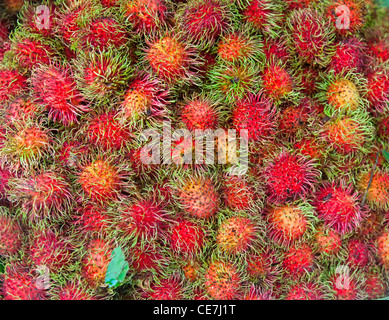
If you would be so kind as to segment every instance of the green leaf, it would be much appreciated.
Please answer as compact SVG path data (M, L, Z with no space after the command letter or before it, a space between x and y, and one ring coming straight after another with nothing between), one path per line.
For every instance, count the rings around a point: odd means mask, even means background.
M389 151L383 150L382 152L385 159L389 162Z
M115 288L119 286L124 282L126 275L129 270L129 265L125 258L124 254L121 247L116 247L112 252L111 256L111 260L108 266L105 279L105 283L111 288Z

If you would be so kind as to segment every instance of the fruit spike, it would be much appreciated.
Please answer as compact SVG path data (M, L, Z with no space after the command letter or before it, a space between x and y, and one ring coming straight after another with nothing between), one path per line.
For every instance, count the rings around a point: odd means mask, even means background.
M292 154L285 150L282 150L279 154L274 156L264 171L269 198L267 199L271 202L280 203L286 201L295 199L298 197L306 197L308 193L314 189L314 185L319 175L319 171L315 167L313 160L309 160L305 157L297 154Z
M372 170L360 173L357 183L357 187L361 193L366 194L366 200L368 205L373 209L378 209L389 210L389 172L379 169L374 172ZM370 176L373 174L373 177Z
M97 205L93 205L87 204L87 205L80 207L77 211L73 222L77 229L88 236L93 236L100 235L104 237L108 236L110 230L109 225L111 219L105 211L107 211L102 207Z
M243 99L237 100L235 107L233 110L232 119L235 129L240 132L243 129L248 130L248 135L249 141L261 141L261 142L273 140L275 135L275 130L277 115L277 111L265 94L256 94L258 95L249 94Z
M314 234L314 250L320 255L324 256L325 258L332 257L337 257L341 251L342 247L342 239L341 235L337 232L327 227L320 225L317 229Z
M135 271L140 273L145 272L151 272L160 274L165 268L168 265L169 261L165 256L161 248L154 243L147 243L143 244L138 242L130 251L129 260L130 260L129 264Z
M177 200L181 205L183 207L184 211L194 217L205 219L210 218L214 216L218 210L219 206L219 196L216 191L213 183L211 179L207 177L196 176L192 176L185 179L182 183L178 190Z
M218 39L221 36L231 29L232 19L232 12L236 9L234 4L223 0L190 0L187 2L179 5L178 9L175 15L175 19L181 32L193 43L203 49L207 48L214 44Z
M336 181L325 181L320 188L316 192L313 204L320 219L324 220L325 224L326 225L343 235L344 234L349 233L357 229L367 214L364 208L362 208L359 202L361 195L353 190L352 184L346 184L344 181L338 180Z
M13 217L10 213L9 210L2 206L0 208L0 255L4 257L11 256L17 254L18 250L21 249L23 238L23 232L22 228L19 224L18 220Z
M289 29L289 47L300 59L310 64L317 65L325 67L330 61L331 57L334 53L335 47L333 43L335 35L335 28L322 18L320 14L317 10L310 8L293 11L287 21L287 25ZM315 30L314 34L311 30Z
M149 65L153 73L155 74L168 85L174 85L182 83L196 83L198 80L196 73L192 69L203 63L198 58L198 53L194 46L186 43L182 41L180 36L172 33L166 33L165 35L146 40L148 46L145 50L145 60Z
M42 65L38 68L34 69L30 81L36 97L43 107L49 111L49 118L50 118L57 122L61 122L65 125L68 125L77 122L77 116L82 113L90 110L85 104L84 98L79 91L73 76L72 71L69 65L61 66L57 64L52 64L50 65Z
M181 253L185 255L193 255L202 251L205 241L205 234L204 230L201 226L194 223L188 220L180 220L171 227L170 240L171 248L173 252Z
M367 271L365 276L366 278L364 290L366 293L368 297L367 298L372 300L375 299L379 299L384 297L386 292L387 292L388 285L383 276L380 272L379 268L378 268L374 266Z
M205 281L204 285L208 294L212 299L221 300L229 300L236 299L240 293L241 287L241 283L242 279L240 274L238 270L233 263L229 262L225 262L221 260L213 260L210 264L206 273L205 277Z
M227 254L241 254L246 252L250 248L254 245L255 241L258 240L258 234L259 232L258 227L252 219L242 216L233 216L223 221L220 225L216 237L216 242L219 250Z
M128 20L133 26L133 30L137 32L146 35L154 33L159 31L166 22L168 14L167 1L163 0L132 0L128 1L124 9L123 9Z
M368 264L371 260L371 255L368 243L365 242L357 238L353 238L348 240L347 247L348 255L347 260L347 264L352 268L359 269L357 268L362 269L366 268Z
M305 237L313 227L313 222L315 221L313 213L313 209L308 203L295 203L291 204L284 204L269 208L266 214L268 225L268 233L270 238L279 245L287 247Z
M18 96L13 99L11 99L9 103L3 112L4 112L4 122L10 126L11 126L15 123L21 123L25 121L32 121L35 119L38 112L38 107L36 103L31 98L23 94Z
M0 102L3 103L12 97L22 92L26 88L27 82L27 77L18 71L14 69L8 69L0 68Z

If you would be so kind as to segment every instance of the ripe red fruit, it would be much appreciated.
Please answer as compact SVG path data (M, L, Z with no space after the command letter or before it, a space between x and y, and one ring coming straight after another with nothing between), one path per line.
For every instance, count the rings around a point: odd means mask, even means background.
M367 272L366 273L366 279L364 289L368 297L368 299L379 299L385 296L385 294L387 290L387 283L384 278L380 271L374 268L372 268Z
M84 99L77 87L70 68L69 66L63 66L45 65L34 70L31 79L33 89L38 100L49 112L49 117L58 122L62 122L65 126L78 121L77 120L77 115L90 110L85 104Z
M365 210L361 207L359 202L360 198L360 194L359 194L353 190L352 185L349 185L342 181L335 181L331 182L325 181L316 193L313 204L320 219L324 220L325 224L341 234L349 233L357 229L366 216Z
M331 256L336 256L342 248L342 239L340 235L335 231L331 229L325 228L321 226L317 228L314 238L315 242L314 241L314 246L317 252L318 253L328 257Z
M276 64L272 64L264 69L262 76L262 85L264 90L271 99L277 102L284 98L292 93L293 89L293 79L289 72L284 68Z
M182 300L183 298L184 287L182 285L179 279L175 277L170 277L172 278L164 279L160 280L159 283L151 283L150 288L144 289L145 291L141 294L145 299L152 300Z
M5 101L21 92L21 91L27 87L27 78L22 74L18 71L13 69L0 69L0 102L4 103Z
M389 232L387 231L383 231L379 236L377 239L377 252L381 262L386 270L389 270Z
M5 257L16 254L21 247L23 238L23 231L17 220L2 210L1 209L0 216L0 255Z
M171 229L170 239L171 249L175 252L184 254L188 255L192 255L201 251L204 245L205 235L203 228L196 224L187 220L182 220L177 222Z
M104 236L108 235L110 218L103 208L99 206L95 206L88 204L85 207L79 208L75 217L74 223L77 227L82 232L89 236L90 235L99 235Z
M286 300L324 300L325 294L324 288L319 284L312 281L308 281L310 282L303 282L292 285L288 290L288 291L285 297Z
M343 40L339 42L334 55L330 63L329 68L335 71L336 74L340 74L340 73L354 70L361 73L365 66L365 56L366 44L359 39L355 37L351 37Z
M151 244L147 244L143 245L141 244L137 244L131 249L130 254L130 260L129 264L138 272L144 272L149 271L160 272L164 269L162 269L166 263L166 259L160 250L155 246Z
M48 45L38 40L26 38L22 39L15 44L12 50L15 54L15 58L20 67L26 69L31 70L38 64L44 64L48 65L54 56L55 54L52 48Z
M204 130L211 129L215 129L218 123L218 113L216 109L215 104L208 99L199 97L194 99L189 100L182 108L181 113L181 120L191 132L197 129Z
M222 193L225 204L229 207L234 210L246 210L250 208L253 204L255 197L254 190L250 185L243 177L235 176L227 176L224 183L224 187Z
M87 287L79 278L69 281L57 288L53 296L57 300L98 300L98 297L90 290Z
M270 101L263 95L253 95L251 94L244 99L238 100L233 111L233 124L236 130L240 131L240 130L244 129L248 131L248 137L250 141L260 141L273 140L275 133L275 128L276 110Z
M367 86L367 98L370 104L370 108L378 113L383 112L386 107L389 100L389 74L386 70L382 69L376 69L378 70L368 73L367 78L368 81Z
M286 40L284 36L281 36L274 39L270 37L264 39L264 43L263 48L266 58L267 62L268 61L276 62L279 61L283 63L286 63L290 58L289 52Z
M307 244L302 244L298 246L292 246L285 254L283 262L283 267L286 272L293 278L297 278L302 276L307 272L309 273L313 269L315 260L312 248Z
M347 263L350 267L355 268L359 268L361 269L366 267L369 262L370 258L370 256L368 244L363 241L359 239L355 238L356 239L350 239L348 242L347 246L348 254Z
M359 300L363 297L362 287L358 278L358 274L354 273L349 275L340 273L339 274L335 274L330 277L328 284L331 291L335 300Z
M267 166L265 170L266 183L270 202L282 202L288 200L292 200L298 197L305 197L309 191L313 190L315 181L319 174L317 170L314 167L314 162L300 155L294 155L284 150L276 156L274 158Z

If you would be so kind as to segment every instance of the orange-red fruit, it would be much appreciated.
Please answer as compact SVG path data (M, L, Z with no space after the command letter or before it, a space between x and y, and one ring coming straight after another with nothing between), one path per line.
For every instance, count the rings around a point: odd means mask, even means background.
M177 222L171 229L171 233L170 238L171 249L175 252L191 255L196 253L202 250L204 244L205 236L204 230L198 225L192 222L186 220L182 220Z
M21 247L23 238L23 233L22 229L16 220L11 217L7 215L0 215L0 255L5 257L16 254Z
M325 228L321 226L317 231L315 235L315 246L319 254L323 254L327 256L335 256L340 250L342 246L342 239L340 235L335 231L334 230Z
M108 234L110 217L105 213L103 208L99 206L95 206L88 204L84 207L79 209L75 218L74 223L82 232L91 235L100 235L105 236Z
M309 273L314 267L314 254L312 248L307 244L303 244L299 246L292 246L285 254L283 262L283 268L291 277L296 278L300 277L307 272Z
M243 177L237 176L228 176L225 178L223 191L222 193L225 204L230 208L234 210L245 210L249 208L253 205L253 202L255 198L254 190L250 185Z
M130 252L130 264L137 272L152 271L161 272L161 267L166 261L166 260L162 253L157 248L150 244L143 245L145 246L136 245Z
M3 102L7 100L11 97L19 93L25 88L26 88L26 84L27 78L22 74L16 70L12 69L8 70L9 69L2 69L0 72L0 102Z
M389 270L389 231L385 231L381 233L381 234L377 239L377 252L382 264L385 268L385 269Z
M181 112L181 120L191 132L197 129L203 130L210 129L215 129L217 125L218 121L218 116L217 112L215 108L210 101L201 98L190 101L184 105Z
M262 77L262 85L267 95L275 101L279 101L293 91L293 77L289 74L287 70L280 66L276 65L269 65L264 71Z
M371 177L372 171L368 171L361 174L359 178L357 183L357 187L360 191L365 193L367 189L366 198L366 200L369 206L375 209L389 209L389 173L381 170L375 171L370 184L369 183ZM368 184L370 188L367 190Z
M379 299L385 296L385 294L387 290L387 284L383 277L384 276L375 270L369 270L366 274L366 279L365 283L364 290L368 296L368 299Z
M385 110L386 106L389 101L389 73L383 69L379 69L374 72L370 72L367 76L367 98L370 104L370 108L375 111L379 113Z
M241 278L235 266L230 263L228 263L221 261L213 261L210 265L205 276L205 285L206 291L210 296L211 298L219 300L230 300L235 299L239 296Z

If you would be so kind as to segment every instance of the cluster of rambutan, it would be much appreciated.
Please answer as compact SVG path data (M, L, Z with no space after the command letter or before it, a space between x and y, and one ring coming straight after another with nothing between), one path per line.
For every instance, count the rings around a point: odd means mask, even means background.
M371 1L353 0L297 1L257 0L7 0L1 5L5 14L0 14L0 264L5 266L0 282L2 299L42 300L149 299L238 299L257 300L280 299L377 299L388 295L389 281L389 27L380 19L389 12ZM113 251L120 247L130 270L116 288L111 288L106 277ZM349 10L349 20L343 17L345 5Z

